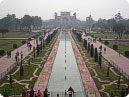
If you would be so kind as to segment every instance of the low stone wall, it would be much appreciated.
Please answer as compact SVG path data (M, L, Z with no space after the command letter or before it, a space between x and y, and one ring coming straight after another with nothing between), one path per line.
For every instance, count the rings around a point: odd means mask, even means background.
M79 49L78 49L76 44L73 38L72 37L71 33L69 31L69 35L71 40L72 46L76 59L78 66L81 76L82 80L86 95L89 97L101 97L99 92L96 86L94 81L91 76L87 66L86 65L83 59L83 57L82 57L80 52Z
M36 83L35 82L34 90L36 91L41 90L39 91L44 91L46 88L48 84L49 79L51 74L53 65L57 52L59 44L61 37L62 33L62 31L59 35L57 40L53 47L53 48L45 64L44 65L44 66L40 74Z

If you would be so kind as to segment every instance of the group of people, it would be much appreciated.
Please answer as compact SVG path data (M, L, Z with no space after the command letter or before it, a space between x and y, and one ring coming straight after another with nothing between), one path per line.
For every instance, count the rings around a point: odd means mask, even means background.
M32 46L32 45L29 40L27 43L28 50L31 50Z
M11 51L7 51L7 57L10 58L11 58Z
M42 93L39 89L36 93L33 89L33 88L32 86L30 91L26 91L24 87L22 90L22 97L49 97L49 94L47 89L44 89L46 90Z
M125 96L129 95L129 86L126 88L122 88L121 92L121 96L119 97L127 97ZM114 97L116 96L112 93L111 92L110 97Z
M20 60L19 56L21 56L21 61L23 58L23 52L22 50L20 54L18 51L17 51L15 55L15 58L16 62L19 62L19 58Z

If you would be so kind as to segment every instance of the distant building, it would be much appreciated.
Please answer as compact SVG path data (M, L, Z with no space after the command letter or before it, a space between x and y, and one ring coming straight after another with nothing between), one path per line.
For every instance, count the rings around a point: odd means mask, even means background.
M72 28L79 27L80 28L81 27L85 27L85 22L81 21L76 18L76 14L75 12L72 16L70 12L61 12L61 13L59 16L56 12L55 14L55 18L53 19L48 20L44 21L43 22L43 27L51 28L56 27L68 28Z
M73 14L73 16L71 16L70 12L61 12L61 14L59 17L57 13L55 13L55 22L56 26L59 26L65 28L75 27L76 25L77 20L76 17L76 13Z

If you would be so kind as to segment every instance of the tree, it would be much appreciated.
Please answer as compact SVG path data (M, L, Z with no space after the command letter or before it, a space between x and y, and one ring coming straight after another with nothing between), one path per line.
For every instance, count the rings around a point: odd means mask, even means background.
M87 40L84 40L84 46L86 50L87 48Z
M123 16L122 18L121 13L117 13L115 16L116 23L117 22L118 22L122 20L123 20Z
M94 58L95 62L98 62L98 51L96 47L95 50L95 54Z
M21 63L20 68L20 76L21 78L24 74L24 70L22 65L22 61Z
M101 68L102 62L102 53L100 51L99 56L99 58L98 63Z
M113 28L113 27L116 23L115 19L109 19L108 21L108 25L111 31Z
M93 44L91 44L90 55L92 58L94 55L94 48Z
M127 35L127 39L128 38L129 32L129 30L127 30L123 33Z
M9 78L9 83L10 87L12 87L13 81L11 74Z
M121 76L120 74L118 80L117 86L118 84L118 90L120 88L120 84Z
M117 33L119 38L121 39L122 36L125 30L125 26L121 23L116 23L113 27L113 31Z
M88 43L88 54L90 51L90 43Z
M111 66L108 66L107 73L107 77L109 77L110 67Z
M10 31L7 29L0 29L0 33L2 33L2 37L4 37L4 34L8 33Z

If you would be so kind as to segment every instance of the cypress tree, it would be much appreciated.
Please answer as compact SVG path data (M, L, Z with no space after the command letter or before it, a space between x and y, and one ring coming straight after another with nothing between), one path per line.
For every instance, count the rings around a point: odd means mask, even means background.
M100 65L101 68L102 62L102 53L100 51L99 56L98 64Z
M95 50L95 57L94 55L95 62L98 62L98 52L96 47Z
M13 83L12 77L11 74L9 78L9 84L11 88Z
M92 58L94 55L94 48L93 44L91 44L90 55Z
M120 88L120 84L121 76L120 74L118 80L117 86L118 84L118 90Z
M23 76L24 74L23 65L22 67L22 63L21 61L20 70L20 76Z
M108 66L107 75L107 77L109 77L110 67L111 66Z
M88 54L90 51L90 43L88 43Z

